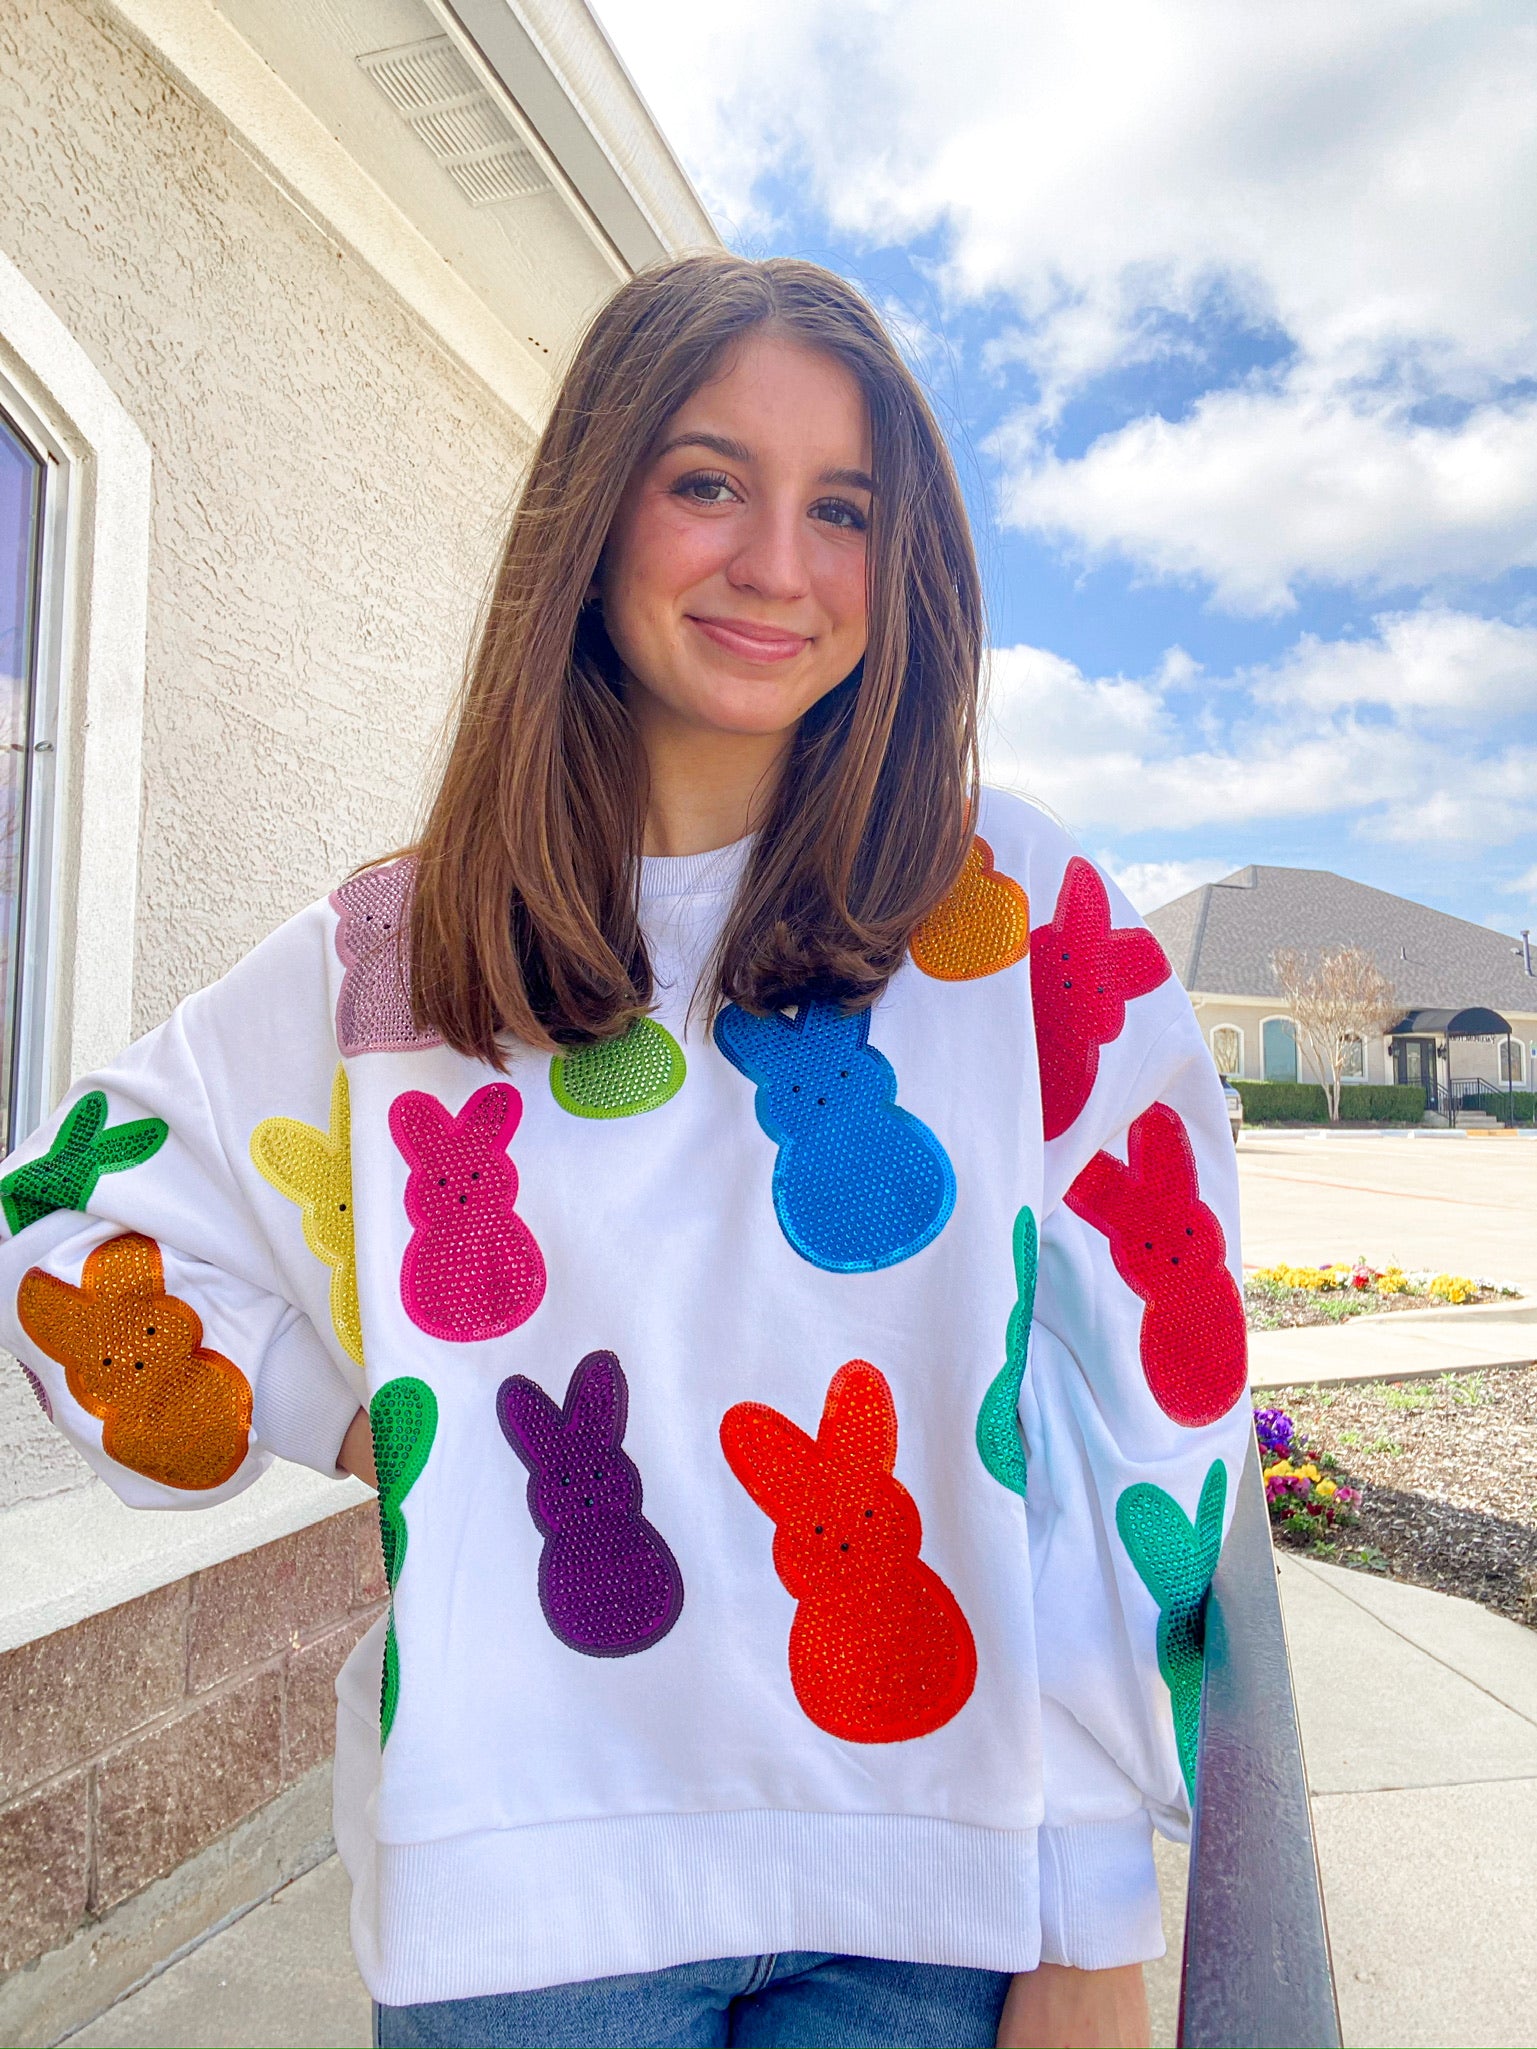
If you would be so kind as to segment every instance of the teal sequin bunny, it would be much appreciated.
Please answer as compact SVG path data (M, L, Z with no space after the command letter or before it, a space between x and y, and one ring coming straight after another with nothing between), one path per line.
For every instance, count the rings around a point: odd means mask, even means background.
M1116 1526L1139 1576L1160 1608L1156 1642L1159 1666L1170 1693L1178 1752L1188 1795L1193 1799L1203 1670L1206 1602L1221 1547L1226 1490L1226 1467L1217 1459L1207 1472L1193 1525L1168 1492L1150 1483L1137 1483L1121 1493L1116 1506Z

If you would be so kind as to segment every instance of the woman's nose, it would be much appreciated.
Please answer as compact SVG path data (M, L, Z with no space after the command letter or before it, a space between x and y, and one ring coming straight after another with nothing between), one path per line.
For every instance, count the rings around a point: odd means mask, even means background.
M765 598L786 602L806 595L810 583L799 507L763 507L756 511L743 542L727 569L727 579L734 588L752 591Z

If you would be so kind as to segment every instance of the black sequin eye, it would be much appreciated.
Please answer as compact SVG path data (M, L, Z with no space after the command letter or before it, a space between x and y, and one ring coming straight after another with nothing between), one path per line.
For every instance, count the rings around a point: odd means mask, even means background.
M822 1534L824 1531L824 1525L816 1525L814 1528L814 1534Z

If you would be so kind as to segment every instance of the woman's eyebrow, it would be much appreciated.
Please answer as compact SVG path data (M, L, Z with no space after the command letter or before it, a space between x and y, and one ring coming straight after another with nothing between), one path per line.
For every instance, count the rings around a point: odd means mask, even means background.
M681 448L700 448L735 462L749 464L754 460L751 450L741 442L702 430L681 433L667 440L658 451L654 459L658 460ZM823 485L857 489L873 495L873 480L863 469L838 467L823 471L817 481Z

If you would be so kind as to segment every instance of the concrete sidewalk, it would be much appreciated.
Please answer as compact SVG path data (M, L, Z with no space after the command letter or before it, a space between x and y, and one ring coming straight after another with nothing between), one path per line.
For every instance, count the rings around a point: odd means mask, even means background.
M1338 1325L1251 1333L1249 1341L1250 1381L1257 1388L1429 1376L1537 1361L1537 1298L1526 1296L1517 1301L1360 1315Z
M1537 1908L1537 1634L1452 1597L1285 1556L1281 1583L1310 1779L1345 2037L1349 2045L1537 2045L1537 1957L1530 1938ZM265 2045L363 2045L370 2040L370 2013L346 1940L347 1882L334 1856L69 2039L73 2043L168 2049L265 2049ZM1186 1855L1160 1845L1170 1955L1149 1972L1156 2044L1174 2042Z

